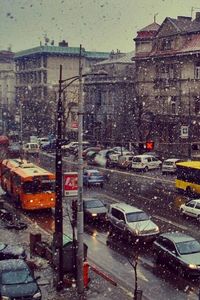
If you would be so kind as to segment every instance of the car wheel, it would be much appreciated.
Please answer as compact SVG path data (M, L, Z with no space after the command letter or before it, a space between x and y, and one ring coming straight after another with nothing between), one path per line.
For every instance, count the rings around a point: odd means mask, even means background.
M176 269L177 273L180 277L183 277L185 273L182 266L178 266Z

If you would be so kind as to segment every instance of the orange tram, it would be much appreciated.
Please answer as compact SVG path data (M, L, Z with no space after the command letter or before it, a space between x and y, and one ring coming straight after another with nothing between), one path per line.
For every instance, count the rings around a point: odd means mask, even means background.
M1 162L0 169L1 188L7 193L19 204L21 208L27 210L31 210L46 209L55 207L55 174L52 173L26 160L16 159L6 159Z

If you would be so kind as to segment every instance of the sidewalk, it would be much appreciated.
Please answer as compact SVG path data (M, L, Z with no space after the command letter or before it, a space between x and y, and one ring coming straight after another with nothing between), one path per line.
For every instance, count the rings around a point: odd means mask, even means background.
M35 271L35 276L40 276L40 279L38 281L42 291L42 300L65 300L67 299L72 300L80 299L79 298L76 292L76 288L71 288L65 289L58 293L53 285L53 271L47 260L35 256L31 258L37 266L37 268ZM89 288L86 292L86 299L91 300L120 300L128 300L133 299L133 295L124 290L118 286L115 286L95 273L94 271L90 270L89 275L91 280L90 281ZM52 239L52 237L42 229L38 227L37 223L32 223L28 218L21 215L21 221L27 222L28 228L23 230L6 229L2 220L1 219L0 226L0 239L2 243L15 244L22 245L26 249L28 256L28 261L30 258L29 239L30 233L42 233L42 240L49 242L49 244Z

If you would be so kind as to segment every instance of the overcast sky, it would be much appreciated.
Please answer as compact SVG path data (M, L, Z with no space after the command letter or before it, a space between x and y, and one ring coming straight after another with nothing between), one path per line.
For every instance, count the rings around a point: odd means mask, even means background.
M178 15L191 16L191 11L192 7L196 8L193 12L193 18L195 15L195 11L200 11L200 0L100 0L0 0L0 50L4 50L11 46L14 52L38 46L40 42L44 43L44 37L45 35L57 45L59 41L64 39L69 42L69 46L79 47L80 43L86 50L99 51L109 51L118 49L122 52L129 52L133 50L133 39L136 35L138 30L152 23L156 13L157 15L156 20L160 25L166 17L177 17Z

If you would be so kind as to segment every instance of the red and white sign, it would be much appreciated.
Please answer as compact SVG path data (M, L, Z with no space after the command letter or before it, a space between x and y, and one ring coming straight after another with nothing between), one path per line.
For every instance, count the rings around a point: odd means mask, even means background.
M72 129L78 129L78 122L76 121L72 121L71 126Z
M69 173L64 173L63 182L64 192L64 196L77 196L78 192L78 173L76 172L67 172Z

